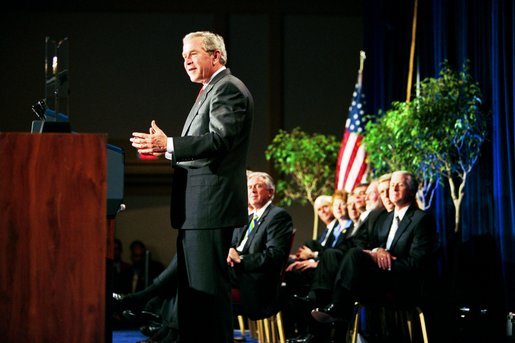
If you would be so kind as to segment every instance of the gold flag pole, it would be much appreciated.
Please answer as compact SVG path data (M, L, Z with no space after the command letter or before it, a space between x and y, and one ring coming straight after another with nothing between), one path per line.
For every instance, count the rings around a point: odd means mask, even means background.
M361 88L362 84L362 77L364 68L364 64L366 57L365 51L361 50L360 53L360 66L358 72L358 84Z
M410 52L409 67L408 74L408 78L406 94L406 102L410 102L411 98L411 89L413 74L413 70L415 50L416 36L417 18L418 4L418 0L414 0L413 20L412 25L412 32Z
M361 50L360 53L360 63L358 73L358 77L357 82L360 87L362 84L362 77L364 68L364 64L366 57L365 51ZM316 240L318 236L318 225L319 221L318 214L315 208L314 209L313 234L311 239Z

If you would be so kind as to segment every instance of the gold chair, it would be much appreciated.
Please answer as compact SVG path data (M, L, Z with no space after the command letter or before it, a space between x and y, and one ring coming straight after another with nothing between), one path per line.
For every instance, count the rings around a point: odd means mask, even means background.
M280 310L275 314L267 318L256 320L248 320L248 325L251 338L256 338L261 343L284 343L286 342L283 325L281 312ZM238 323L243 338L245 335L244 317L238 313ZM240 299L239 289L232 289L232 296L233 302L239 303ZM296 229L294 229L290 239L290 250L293 245ZM285 268L281 272L281 282L282 284ZM285 266L286 268L286 260L285 262Z
M401 322L406 325L410 342L414 342L414 332L413 321L418 320L420 327L420 333L422 341L425 343L429 343L424 314L420 307L418 306L399 308L393 308L390 303L389 305L380 305L383 309L381 315L384 316L386 311L396 311L397 317L401 318ZM356 302L355 305L355 313L351 328L350 329L351 343L356 343L358 338L360 318L361 318L360 314L367 305Z

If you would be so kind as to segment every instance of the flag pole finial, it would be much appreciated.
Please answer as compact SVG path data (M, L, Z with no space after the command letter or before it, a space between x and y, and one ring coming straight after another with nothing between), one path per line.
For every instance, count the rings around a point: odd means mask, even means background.
M362 73L364 68L364 64L366 57L365 51L361 50L360 53L360 65L359 72Z
M364 66L364 64L366 57L365 51L361 50L360 53L360 66L358 72L358 80L357 82L360 87L362 84L362 78Z

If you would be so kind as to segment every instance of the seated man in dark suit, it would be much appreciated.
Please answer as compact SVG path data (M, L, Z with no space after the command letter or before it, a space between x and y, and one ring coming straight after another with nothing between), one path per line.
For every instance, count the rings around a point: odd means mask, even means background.
M149 286L138 292L126 294L113 294L113 298L116 309L123 310L123 316L129 321L140 326L140 331L149 338L138 343L172 343L177 341L178 337L177 302L177 255L175 255L165 270L158 275Z
M343 324L350 319L354 302L364 296L375 296L379 297L393 291L404 296L409 296L419 289L419 281L430 266L433 260L437 245L436 229L432 216L418 208L416 204L416 193L418 189L418 183L411 173L404 171L395 171L390 178L389 197L396 208L381 220L377 221L373 232L378 246L369 250L365 250L360 247L353 248L347 252L340 266L330 304L312 310L312 316L319 322L327 323L342 320Z
M378 196L369 196L369 194L377 192L377 182L371 182L367 190L367 212L365 217L359 209L360 203L356 197L352 192L347 198L346 211L353 224L342 234L343 238L336 244L332 247L325 250L319 261L318 266L315 271L310 289L306 297L295 295L297 303L301 306L298 311L301 312L305 311L305 316L311 318L309 311L318 304L326 304L330 299L333 289L335 281L341 262L346 253L352 248L357 247L365 247L366 245L370 228L378 217L384 210L382 203ZM330 331L330 327L317 324L311 321L307 321L307 331L303 334L288 340L288 343L294 343L329 340Z
M321 231L317 239L306 241L303 245L299 246L294 254L290 255L289 263L313 260L317 258L319 253L324 249L327 244L329 238L330 238L334 228L339 224L335 217L332 206L333 197L328 195L320 195L315 199L314 206L318 216L325 226Z
M261 172L253 172L248 175L248 197L249 203L253 208L253 212L249 217L249 224L234 231L233 235L232 244L227 257L227 262L230 267L231 285L240 290L240 310L242 314L253 320L269 317L278 311L278 299L282 273L290 250L293 230L292 218L285 210L272 204L275 188L272 178L268 174Z
M338 238L343 239L340 235L341 231L347 229L352 223L348 216L345 205L347 194L341 191L337 191L328 199L324 196L319 197L315 203L315 207L320 217L327 225L318 239L307 242L298 248L292 259L291 255L288 263L286 279L288 286L293 293L298 293L302 287L309 288L312 281L313 273L318 264L319 259L325 250L337 244ZM329 203L325 202L329 199Z

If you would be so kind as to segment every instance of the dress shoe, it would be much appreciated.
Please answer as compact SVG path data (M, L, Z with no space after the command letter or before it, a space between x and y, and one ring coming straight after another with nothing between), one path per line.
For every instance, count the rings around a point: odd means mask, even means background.
M171 328L166 327L162 327L158 332L151 337L147 339L142 341L138 341L138 343L174 343L178 342L178 330Z
M309 333L302 335L292 338L287 339L286 342L287 343L306 343L315 342L315 337L313 334Z
M153 324L153 325L157 324L159 325L162 321L161 316L157 314L147 311L140 311L124 310L122 313L123 317L130 321L131 322L136 323L142 325L149 325Z
M343 320L341 316L341 309L336 304L332 303L324 307L320 308L313 309L311 313L313 318L317 321L321 323L331 323Z
M114 293L112 295L113 303L115 307L121 309L125 309L130 307L134 305L136 302L134 298L131 294L125 294L127 295L122 294Z
M160 323L152 323L150 324L141 326L139 329L142 334L148 337L152 337L154 335L162 328L162 324Z
M315 299L309 296L302 296L297 294L293 294L292 298L294 303L302 307L311 309L314 307L315 303Z

